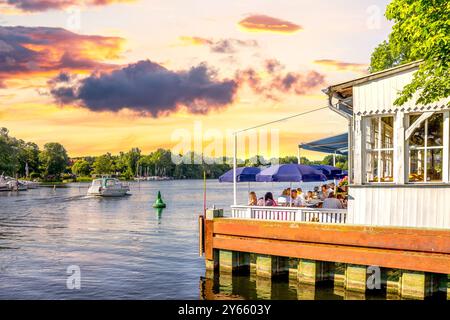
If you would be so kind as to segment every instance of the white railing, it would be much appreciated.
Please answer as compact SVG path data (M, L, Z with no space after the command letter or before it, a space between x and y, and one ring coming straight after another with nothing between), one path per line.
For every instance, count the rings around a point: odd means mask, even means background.
M245 206L231 206L231 217L239 219L249 219L264 220L287 221L310 222L331 223L346 223L347 211L346 209L331 209L309 208L276 207Z

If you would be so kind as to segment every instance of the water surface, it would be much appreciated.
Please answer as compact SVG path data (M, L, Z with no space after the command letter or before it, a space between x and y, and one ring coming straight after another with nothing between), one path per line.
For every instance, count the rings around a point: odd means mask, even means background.
M266 281L247 276L222 276L215 279L205 279L204 258L198 256L198 217L203 207L203 182L198 180L131 183L131 196L120 198L99 198L86 196L88 184L72 184L64 188L41 188L18 193L0 191L0 299L197 299L201 298L290 299L342 299L346 296L329 288L316 288L300 287L287 281ZM232 184L207 181L208 206L214 204L218 207L228 208L232 199ZM81 271L81 290L68 290L66 284L68 266L78 266ZM273 191L276 195L285 185L262 183L249 186L261 197L265 191ZM159 189L167 206L160 214L151 206ZM239 203L245 203L249 185L241 184L238 189ZM307 190L313 188L314 184L302 185Z

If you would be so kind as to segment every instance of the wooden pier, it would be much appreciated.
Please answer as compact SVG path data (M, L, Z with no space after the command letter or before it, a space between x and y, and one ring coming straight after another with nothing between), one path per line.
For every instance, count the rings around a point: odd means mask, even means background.
M387 294L405 298L423 299L441 290L450 299L450 230L398 227L385 227L353 225L337 223L248 219L214 217L210 213L209 218L199 217L201 251L204 253L207 273L221 272L220 274L243 272L249 272L263 279L281 275L285 275L301 284L314 285L324 281L332 282L335 287L356 293L363 294L370 290L370 277L379 271L379 280Z

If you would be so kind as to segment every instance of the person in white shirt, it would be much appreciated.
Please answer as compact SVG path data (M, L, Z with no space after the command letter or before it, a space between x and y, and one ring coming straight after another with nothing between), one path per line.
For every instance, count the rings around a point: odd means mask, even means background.
M323 202L322 208L327 209L343 209L343 206L341 201L335 197L333 192L331 192L328 197Z
M294 207L300 207L305 206L305 201L299 196L298 195L297 190L293 189L291 192L291 206Z
M319 194L319 199L323 201L328 198L328 195L329 197L331 191L330 190L326 184L323 184L321 188L321 192Z
M306 194L304 193L303 192L301 188L297 188L297 195L301 200L304 204L306 201Z

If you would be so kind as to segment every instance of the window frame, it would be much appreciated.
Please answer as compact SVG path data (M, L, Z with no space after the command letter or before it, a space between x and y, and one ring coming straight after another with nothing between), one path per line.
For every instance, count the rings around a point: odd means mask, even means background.
M367 148L367 131L364 132L364 138L362 142L364 146L363 150L367 153L377 153L377 158L378 181L368 181L367 172L367 157L364 157L363 166L363 184L387 184L394 183L395 179L395 126L396 116L393 114L384 114L382 115L368 116L364 117L365 125L365 130L368 130L368 125L374 118L378 120L377 122L378 128L378 133L375 139L375 148ZM381 172L383 171L381 154L388 151L392 152L392 181L381 181L380 171ZM391 148L382 148L382 118L391 116L392 120L392 131Z
M450 133L449 126L445 124L449 119L449 110L442 110L435 113L431 117L438 114L442 114L443 124L443 139L442 146L428 146L428 125L430 118L424 119L424 146L415 146L411 148L409 138L405 141L405 155L406 177L406 183L409 184L434 184L432 183L441 184L448 183L449 159L448 155L446 156L449 152L449 137ZM440 181L428 181L428 150L442 150L442 177ZM411 150L418 151L423 151L424 157L424 166L423 164L424 178L420 181L410 181L411 167ZM419 112L411 112L406 115L408 127L412 125L410 121L411 116L424 114ZM411 133L414 134L415 131Z

